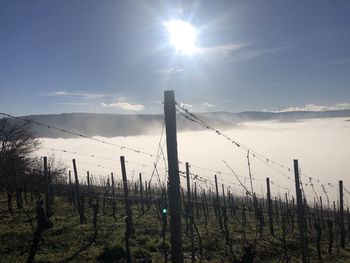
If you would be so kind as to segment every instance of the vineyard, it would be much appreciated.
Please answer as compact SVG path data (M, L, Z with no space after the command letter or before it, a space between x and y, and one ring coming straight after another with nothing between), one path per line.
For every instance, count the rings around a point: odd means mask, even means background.
M129 174L127 156L120 156L118 163L122 179L117 179L113 172L101 179L79 169L79 156L85 153L74 152L75 156L67 170L54 170L47 156L40 158L36 169L21 171L17 162L10 170L2 160L0 198L0 246L1 262L287 262L350 262L350 213L344 202L350 194L341 180L335 185L304 174L300 172L298 160L294 160L292 168L258 153L217 129L175 101L174 93L169 91L165 93L164 110L165 119L161 137L165 134L166 142L159 144L158 152L153 154L86 135L26 119L21 119L8 114L2 114L7 119L54 130L153 158L152 173L145 179L142 172L135 176ZM210 131L246 153L249 172L247 178L239 174L224 160L233 182L226 182L217 178L223 173L210 168L196 167L213 173L211 177L191 171L191 163L178 160L176 132L176 114ZM264 191L259 195L254 188L250 159L255 158L290 181L291 188L280 187L286 192L273 196L271 185L279 185L267 177L263 179ZM327 192L329 187L337 191L337 199L332 201ZM311 187L314 196L306 195L305 186ZM326 200L314 188L317 183L322 190ZM167 175L166 181L160 178L160 169ZM91 158L105 158L90 153ZM9 170L12 180L5 176ZM164 162L164 168L160 167L160 162Z

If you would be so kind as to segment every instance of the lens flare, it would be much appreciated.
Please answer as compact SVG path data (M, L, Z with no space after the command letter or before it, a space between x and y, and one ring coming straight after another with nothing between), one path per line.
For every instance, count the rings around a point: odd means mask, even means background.
M197 35L198 33L196 28L190 24L184 21L180 20L172 20L170 21L165 23L165 26L169 34L170 41L177 51L186 54L192 54L197 51L196 43Z

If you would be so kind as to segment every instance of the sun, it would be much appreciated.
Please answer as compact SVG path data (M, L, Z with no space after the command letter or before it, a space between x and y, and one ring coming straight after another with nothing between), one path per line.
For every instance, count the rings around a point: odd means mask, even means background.
M165 26L168 32L171 44L177 49L175 50L184 54L188 54L190 55L197 51L196 43L197 37L197 29L192 25L184 21L180 20L172 20L165 23Z

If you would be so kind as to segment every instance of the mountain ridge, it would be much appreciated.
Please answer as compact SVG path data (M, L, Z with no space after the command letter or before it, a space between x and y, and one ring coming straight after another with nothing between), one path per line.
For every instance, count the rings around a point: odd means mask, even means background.
M163 114L124 114L102 113L63 113L59 114L44 114L20 116L19 118L27 119L63 129L83 134L89 136L115 137L120 136L131 136L155 134L163 125ZM198 113L194 113L199 117L209 124L210 126L225 129L232 127L242 122L257 121L270 121L275 120L281 122L291 122L310 119L327 118L337 118L342 117L346 118L350 117L350 110L335 110L331 111L306 111L274 112L248 111L234 113L225 111ZM41 126L33 125L33 131L36 137L57 138L73 138L74 136L68 133L64 133L50 128L45 128ZM205 128L195 123L189 121L179 114L177 114L177 123L178 131L189 131L204 130Z

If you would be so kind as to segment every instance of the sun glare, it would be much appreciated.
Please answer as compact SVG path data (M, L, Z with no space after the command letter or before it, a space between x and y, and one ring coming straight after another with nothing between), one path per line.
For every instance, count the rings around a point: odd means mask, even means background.
M188 23L184 21L180 20L172 20L170 21L165 23L165 27L166 27L169 34L170 40L172 44L176 49L179 52L186 54L192 54L197 50L196 43L197 34L197 30L195 27Z

